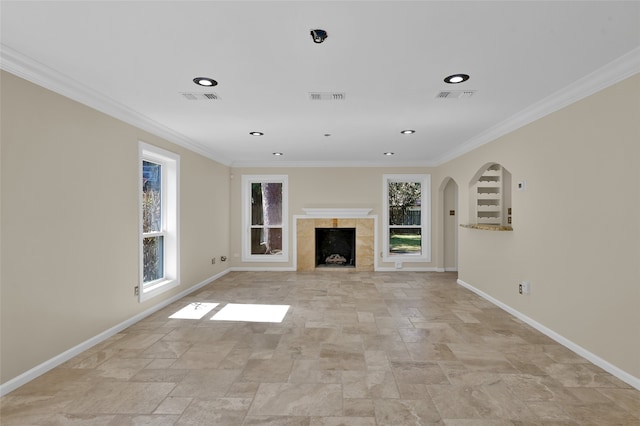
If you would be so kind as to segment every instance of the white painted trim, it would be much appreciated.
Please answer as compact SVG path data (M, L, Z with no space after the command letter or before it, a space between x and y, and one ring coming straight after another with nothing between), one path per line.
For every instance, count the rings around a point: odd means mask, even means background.
M289 197L288 184L288 175L242 175L241 178L242 229L241 238L241 262L285 263L290 261L289 242L289 230L290 226L288 221L289 213L288 201ZM251 190L250 185L253 183L280 183L282 186L282 222L281 226L282 232L282 251L280 255L263 255L251 253Z
M634 376L603 359L584 348L545 326L478 289L458 278L457 283L473 292L531 326L560 344L571 350L621 380L639 390L640 390L640 378Z
M436 167L549 114L640 72L640 47L633 50L526 109L517 113L509 118L476 136L457 148L432 161L390 162L382 161L322 162L317 161L297 162L280 161L276 162L260 162L232 161L204 146L169 128L121 104L91 88L0 43L0 68L27 80L151 133L227 166L238 168L245 167Z
M162 138L222 164L229 166L232 162L223 156L177 132L126 106L117 102L92 88L81 83L53 69L26 56L3 44L0 44L0 68L33 83L76 101L124 122Z
M308 217L319 218L366 218L372 210L372 208L302 208L302 209Z
M441 272L435 267L403 267L399 269L392 267L377 267L373 270L376 272Z
M144 142L139 140L138 146L139 194L138 192L139 209L139 301L144 302L180 285L180 155ZM161 176L162 199L162 229L159 233L164 236L163 263L164 277L157 282L143 283L143 235L143 170L142 161L150 161L161 165L163 169Z
M510 117L475 136L466 142L435 160L434 165L438 166L471 151L496 139L589 96L617 83L640 72L640 47L638 47L591 73Z
M233 272L294 272L296 271L295 267L246 267L243 266L239 267L235 267L229 268Z
M4 383L0 384L0 397L7 394L85 351L122 331L161 309L222 277L232 270L228 269L211 277L148 309L132 317L65 351L42 363L22 374Z
M443 272L457 272L458 270L458 268L456 267L445 267ZM456 229L457 231L457 226Z
M433 200L431 194L431 173L425 173L423 174L384 174L382 186L383 190L383 207L382 218L383 222L382 233L382 262L387 262L394 263L398 262L407 263L430 263L432 259L432 249L431 242L433 235L433 231L431 219L431 212L433 205ZM421 230L422 255L404 254L389 254L389 247L389 209L388 202L389 186L390 182L421 182L421 224L419 227Z

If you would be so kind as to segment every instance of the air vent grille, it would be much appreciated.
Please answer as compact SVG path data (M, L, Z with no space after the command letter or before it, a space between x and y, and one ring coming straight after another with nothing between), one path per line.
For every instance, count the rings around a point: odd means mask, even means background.
M215 93L194 93L184 92L180 94L186 99L191 101L204 100L216 100L220 99L218 95Z
M310 92L309 95L310 100L317 101L325 101L329 100L334 101L341 101L346 99L346 94L343 92Z
M439 99L455 99L470 98L477 92L473 90L468 90L464 91L460 90L458 91L442 91L437 93L435 97Z

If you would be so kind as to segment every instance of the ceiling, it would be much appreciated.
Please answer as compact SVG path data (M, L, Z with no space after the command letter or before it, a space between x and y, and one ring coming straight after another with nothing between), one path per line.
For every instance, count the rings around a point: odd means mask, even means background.
M231 166L370 166L438 165L640 70L640 2L584 1L553 2L459 1L249 2L245 1L23 2L1 1L2 68ZM454 73L470 74L470 80L456 85L444 83L443 78ZM343 100L311 100L310 93L343 93ZM313 43L310 29L325 29L329 35L322 44ZM219 83L211 89L193 84L194 77L210 77ZM214 93L218 99L188 100L183 93ZM466 97L436 97L442 91L472 92ZM405 129L415 130L415 134L400 134ZM253 131L264 132L263 136L250 136Z

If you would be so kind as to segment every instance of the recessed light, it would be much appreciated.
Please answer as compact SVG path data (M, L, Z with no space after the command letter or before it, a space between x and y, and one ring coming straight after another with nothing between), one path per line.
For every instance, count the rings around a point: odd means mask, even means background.
M406 130L402 130L401 133L404 134L411 134L415 133L415 130L407 129Z
M454 74L449 76L444 79L444 82L451 84L456 84L461 83L468 80L470 76L466 74Z
M384 152L383 154L386 156L391 156L395 154L392 152Z
M273 155L276 156L282 156L285 155L281 152L273 152Z
M261 136L265 134L263 132L253 131L248 133L253 136Z
M198 77L193 79L193 82L198 85L202 86L211 87L216 86L218 83L214 80L210 78L204 77Z

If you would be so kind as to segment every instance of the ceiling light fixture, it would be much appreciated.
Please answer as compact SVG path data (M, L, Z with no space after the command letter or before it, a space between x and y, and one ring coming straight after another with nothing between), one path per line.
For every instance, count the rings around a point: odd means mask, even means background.
M264 134L263 132L253 131L248 133L251 135L254 136L263 136Z
M282 156L285 155L281 152L273 152L273 155L276 156Z
M214 80L210 78L204 77L197 77L193 79L194 83L201 86L210 87L216 86L218 83Z
M383 154L386 156L391 156L395 154L394 152L384 152Z
M415 133L415 130L409 129L405 129L407 130L403 130L402 129L401 134L411 134Z
M467 81L470 77L469 75L465 74L454 74L445 78L444 81L445 82L449 84L456 84L461 83Z

